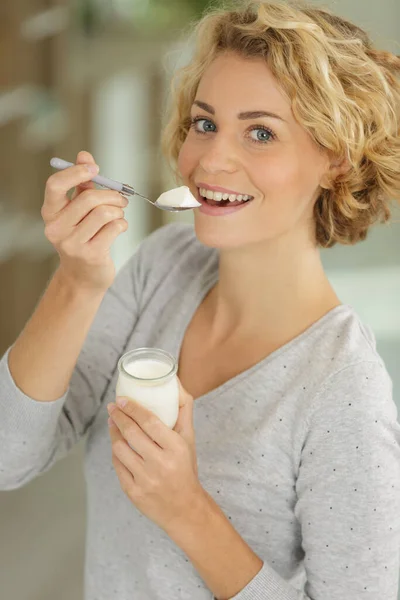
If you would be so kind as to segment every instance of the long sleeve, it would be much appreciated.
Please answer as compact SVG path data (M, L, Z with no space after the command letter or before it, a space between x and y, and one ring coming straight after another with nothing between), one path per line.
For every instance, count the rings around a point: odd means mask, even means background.
M145 278L143 261L150 238L146 239L132 258L121 268L113 284L106 293L96 315L81 351L66 393L60 398L52 402L38 402L25 395L15 384L8 367L9 348L0 361L0 489L9 490L25 485L37 475L46 471L61 458L82 438L93 421L101 404L102 397L116 368L118 359L123 352L128 338L135 325L140 307L140 297Z
M329 378L314 399L304 431L304 441L296 486L297 500L294 513L300 524L306 577L304 591L297 590L287 582L265 561L262 568L249 584L230 600L342 600L347 597L356 600L397 600L400 557L400 427L397 421L397 410L392 398L391 381L381 363L364 361L344 369Z

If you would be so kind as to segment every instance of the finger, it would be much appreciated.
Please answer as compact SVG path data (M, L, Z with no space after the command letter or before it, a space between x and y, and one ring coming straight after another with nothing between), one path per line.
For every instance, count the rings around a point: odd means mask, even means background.
M179 409L178 419L175 425L174 430L181 434L182 434L187 430L193 430L193 404L194 400L192 395L186 391L181 382L178 376L177 378L179 389L179 403L180 411Z
M111 441L113 457L116 457L128 470L135 478L143 472L144 459L134 450L130 447L122 435L114 421L112 419L112 424L109 420L109 432Z
M129 445L133 446L140 457L145 460L154 460L159 458L160 448L139 426L135 421L121 410L115 407L111 415L112 420L118 429L123 438Z
M174 429L187 443L192 444L195 436L194 432L193 415L194 401L192 396L183 390L184 392L184 404L181 405L180 408L177 421L175 425Z
M104 208L100 210L100 215L103 210L107 210L105 206L125 208L128 202L126 198L119 193L113 190L98 190L90 191L86 190L79 195L74 202L71 202L64 210L60 216L63 220L63 225L71 228L77 225L95 209L100 206L104 206Z
M178 376L177 378L179 390L179 405L180 407L185 405L185 404L188 400L190 397L193 401L193 396L192 396L186 391L181 382Z
M109 204L105 204L102 202L89 211L80 220L82 209L78 215L76 210L71 214L60 215L57 225L51 224L47 229L58 227L60 238L63 239L72 232L77 241L84 243L91 239L105 225L117 219L123 219L125 215L122 206L117 206ZM114 196L110 195L110 201L115 202ZM64 209L67 211L70 207Z
M161 448L169 448L173 446L176 434L157 417L154 413L135 401L129 398L124 406L119 405L121 398L117 398L117 403L123 413L135 421L139 426L147 435L151 439L158 444Z
M76 164L91 164L96 165L94 158L90 152L84 151L80 151L77 155ZM88 181L76 186L74 191L71 197L71 201L75 200L78 195L87 189L96 189L94 182Z
M100 205L93 209L75 228L73 232L73 237L79 243L85 243L93 238L104 226L113 221L118 220L124 220L124 210L120 207L105 205Z
M124 219L119 219L109 223L102 228L88 243L91 249L93 254L99 253L103 251L107 248L110 248L115 239L122 233L128 229L128 222Z
M122 208L125 208L127 201L122 195L117 192L109 190L83 191L74 202L71 201L53 220L46 224L46 235L52 243L56 243L76 232L78 238L87 240L92 238L105 224L111 220L125 217ZM97 227L92 229L96 222L98 223ZM88 231L85 236L86 227Z
M81 163L91 163L95 164L95 161L93 156L90 152L82 150L78 152L77 157L76 164Z
M88 166L81 164L74 165L51 175L48 179L46 183L42 213L44 220L49 220L61 211L70 202L66 193L78 184L92 179L96 174L96 172L90 172L90 168L95 168L93 164Z
M134 491L136 487L135 478L126 466L121 462L117 456L113 452L112 459L112 463L114 467L116 473L120 482L122 491L129 497Z

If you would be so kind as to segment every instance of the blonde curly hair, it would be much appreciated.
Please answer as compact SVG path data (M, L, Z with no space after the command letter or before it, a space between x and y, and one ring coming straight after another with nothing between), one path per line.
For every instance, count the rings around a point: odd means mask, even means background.
M377 221L386 222L391 217L390 200L400 199L400 57L375 48L366 32L354 24L323 9L294 0L288 2L244 1L209 9L193 27L194 54L189 64L176 71L171 82L171 107L161 139L162 151L174 170L177 182L179 178L176 168L179 152L189 130L190 110L202 75L211 62L222 52L232 51L245 58L262 57L290 100L294 116L321 148L331 152L338 159L348 159L348 171L327 182L327 189L322 188L314 208L317 245L331 248L335 243L352 244L365 239L369 227Z

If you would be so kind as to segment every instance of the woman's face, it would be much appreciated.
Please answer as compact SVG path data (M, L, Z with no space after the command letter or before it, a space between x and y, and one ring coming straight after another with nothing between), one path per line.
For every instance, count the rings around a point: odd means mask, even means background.
M319 194L321 177L329 165L328 158L294 118L290 104L263 59L246 60L232 53L226 53L216 58L203 75L194 101L203 105L192 104L191 118L201 118L191 127L179 154L178 167L184 182L198 198L200 184L225 188L230 191L253 196L252 200L230 214L219 216L204 214L200 208L194 210L196 235L204 245L221 248L231 248L256 243L269 242L281 237L296 234L314 241L313 205ZM239 112L262 111L273 113L278 117L246 115L239 119Z

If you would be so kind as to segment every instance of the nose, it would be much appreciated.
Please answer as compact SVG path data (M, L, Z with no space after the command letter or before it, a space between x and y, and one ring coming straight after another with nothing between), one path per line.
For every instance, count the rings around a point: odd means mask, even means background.
M236 157L233 143L228 139L220 134L213 139L208 140L206 145L204 143L204 150L199 162L204 171L211 174L217 173L222 171L232 173L237 170L237 157Z

